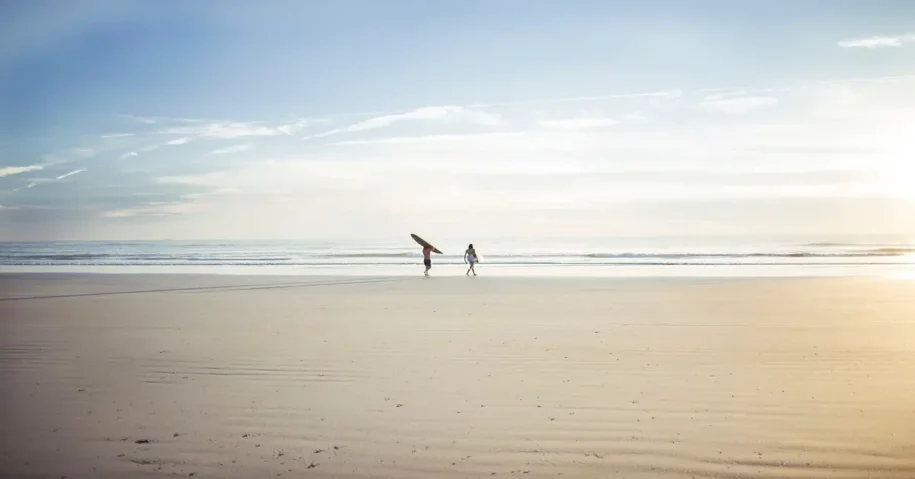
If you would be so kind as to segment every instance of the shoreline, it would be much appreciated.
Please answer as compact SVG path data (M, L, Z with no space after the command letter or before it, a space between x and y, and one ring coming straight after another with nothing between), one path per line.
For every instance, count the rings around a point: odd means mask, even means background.
M899 263L839 264L796 264L728 265L721 264L657 265L606 264L588 265L492 265L484 262L477 265L478 277L523 278L528 277L609 278L668 277L741 277L745 278L760 277L776 278L805 277L862 277L915 278L915 263ZM412 277L422 275L423 267L421 263L390 266L364 265L299 267L264 265L178 266L146 265L127 266L117 265L31 266L0 266L0 275L21 274L83 274L106 275L182 275L215 276L368 277ZM463 277L467 266L462 264L437 264L433 262L432 277Z

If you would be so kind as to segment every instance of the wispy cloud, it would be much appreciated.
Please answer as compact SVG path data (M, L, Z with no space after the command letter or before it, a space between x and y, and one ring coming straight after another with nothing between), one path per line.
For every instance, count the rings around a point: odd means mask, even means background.
M499 115L492 113L476 110L465 110L463 112L463 116L472 122L478 125L492 127L504 126L506 123L504 119Z
M306 140L326 137L339 134L358 132L384 128L399 122L408 121L441 120L449 119L464 120L477 125L486 126L503 126L505 122L501 116L480 110L458 106L432 106L418 108L407 112L377 116L352 124L346 127L331 130L306 137Z
M277 121L237 121L221 119L189 118L159 117L150 117L131 115L120 115L123 117L147 125L154 125L159 128L152 133L175 136L177 141L187 138L191 141L198 139L232 139L248 137L265 137L282 135L291 136L310 126L328 121L326 118L305 118L295 117ZM129 135L136 137L136 133L116 133L102 136L104 138L117 138ZM184 144L182 143L167 143L171 144ZM339 115L343 117L352 115Z
M339 134L360 132L389 127L395 123L407 121L438 121L449 120L462 121L479 126L496 127L508 124L501 114L483 110L484 108L507 107L584 102L596 102L631 99L645 99L651 102L667 102L683 97L682 89L667 90L633 93L613 94L502 102L476 103L461 105L427 106L399 113L380 114L344 127L330 130L317 134L306 136L305 140L322 138ZM613 120L602 118L581 119L578 124L557 120L555 124L540 124L544 127L578 129L608 127ZM363 114L339 115L340 116L364 116Z
M72 148L67 152L80 158L91 158L97 155L97 151L89 148L82 147Z
M744 114L759 110L771 109L778 106L779 101L776 97L768 96L741 96L719 95L708 96L699 104L699 108L706 111L728 114Z
M640 112L635 112L631 113L625 114L620 117L621 119L628 122L639 123L648 121L651 118L646 113Z
M30 165L28 166L18 166L0 167L0 177L3 177L15 175L32 171L38 171L43 169L43 166L39 165Z
M87 168L82 168L54 177L46 177L32 178L28 185L11 190L14 192L32 188L37 186L56 182L81 173L87 171Z
M13 190L11 190L15 192L19 191L32 188L38 185L38 183L37 182L33 182L23 187L17 188Z
M252 145L250 144L240 144L225 148L213 150L207 153L210 155L220 155L236 153L244 151L251 149Z
M326 120L308 119L301 119L293 122L288 123L279 125L275 129L281 133L290 136L307 127L315 124L324 122Z
M73 176L81 173L87 171L87 169L83 168L84 169L79 169L71 171L65 174L56 177L57 180L61 180L71 176Z
M101 135L100 138L102 139L110 139L119 138L130 137L135 136L135 133L112 133L110 134Z
M126 208L104 211L102 217L113 219L119 219L137 217L157 217L182 215L200 209L196 199L186 199L188 200L160 202L148 202L140 206L132 208Z
M459 143L487 138L502 138L521 137L535 132L537 130L524 130L520 131L479 133L467 134L445 134L410 136L404 136L384 138L364 140L356 140L342 141L331 143L328 146L334 147L364 145L383 145L416 144Z
M276 128L272 128L261 123L243 122L213 122L205 124L170 128L162 130L158 133L169 135L181 135L185 137L189 140L195 137L201 138L218 139L232 139L245 137L262 136L274 136L286 133ZM170 143L171 144L181 144L179 143Z
M135 216L134 210L122 209L117 210L111 210L103 212L103 216L107 218L122 218L126 217Z
M891 36L873 36L839 41L837 45L844 48L866 48L870 49L890 47L901 47L909 43L915 43L915 33L908 33L903 35Z
M129 119L142 124L153 125L161 123L200 123L214 121L200 118L182 118L172 117L150 116L141 116L125 114L126 115L119 115L123 118Z
M105 148L92 148L81 146L59 150L42 156L42 165L46 167L60 165L72 162L96 157L100 152L105 150Z
M70 164L54 168L50 184L34 179L35 173L20 176L14 187L36 182L39 189L8 196L19 199L32 195L43 204L66 201L57 189L65 189L67 179L54 183L56 176L86 166L106 178L80 202L95 215L111 218L103 223L130 233L163 220L162 227L189 228L185 234L234 234L231 225L248 221L246 231L270 231L272 224L286 225L291 210L337 228L353 228L375 220L400 224L405 216L445 211L457 222L478 218L479 205L498 205L509 194L513 200L506 206L493 206L500 216L486 227L496 231L515 211L548 209L586 212L588 218L600 217L606 203L616 202L747 197L842 194L866 182L868 196L877 188L856 176L829 175L823 168L863 168L907 154L905 123L888 120L911 113L911 85L871 79L826 86L816 82L786 88L732 87L685 91L680 95L655 93L571 98L551 104L536 101L529 107L489 107L475 106L429 107L327 120L324 124L293 117L261 121L161 122L150 128L137 125L135 138L105 142L98 139L104 129L91 136L97 143L66 143L83 145L130 158L103 170L69 155ZM818 173L791 179L762 175L777 168L813 170ZM310 143L299 142L302 136L334 129L353 132ZM149 164L136 164L136 155L146 159L142 148L158 148L165 153ZM708 176L722 169L748 172L746 177ZM225 155L250 149L264 154L199 157L200 153ZM434 204L416 205L415 197L436 197ZM188 146L165 146L171 141L188 139ZM239 191L214 198L212 191ZM612 98L637 98L616 103L602 101ZM818 154L814 146L837 148ZM561 221L566 213L542 220ZM892 146L906 154L887 153ZM309 233L290 225L292 233Z
M191 141L191 137L184 137L176 139L167 142L167 145L180 145L188 143Z
M150 117L143 117L132 115L120 115L124 118L132 120L139 123L152 125L157 123L158 121L157 119Z
M581 130L601 128L611 127L619 124L619 122L611 118L601 117L581 117L577 118L571 118L548 120L540 121L539 125L544 128L562 130Z
M63 158L57 154L46 154L41 157L42 161L45 166L52 166L68 162L67 158Z
M148 153L156 150L160 148L160 145L152 144L154 145L148 145L140 148L136 150L123 153L120 157L120 159L125 159L138 156L144 153Z
M104 217L113 219L118 218L126 218L142 216L170 216L184 214L184 211L178 211L178 208L174 205L152 205L142 208L121 209L105 211L103 214Z
M589 96L570 97L548 100L543 103L587 102L639 98L660 99L679 98L684 93L678 89L671 90L667 90L651 92L634 93L624 94L616 94Z
M222 123L220 124L211 124L206 127L200 132L199 136L218 139L230 139L254 136L274 136L282 133L275 129L266 126L247 123Z
M515 106L555 104L581 102L596 102L642 98L647 99L668 99L679 98L683 94L682 90L675 89L657 91L583 96L566 97L542 99L534 99L505 102L473 103L465 106L476 108Z

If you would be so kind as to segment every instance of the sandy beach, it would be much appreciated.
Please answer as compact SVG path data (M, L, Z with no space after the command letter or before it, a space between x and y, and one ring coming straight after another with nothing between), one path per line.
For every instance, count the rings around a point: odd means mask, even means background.
M403 478L435 477L814 478L913 478L915 467L915 282L856 278L801 279L601 279L276 277L46 274L0 276L0 389L2 400L0 476L21 478L250 477Z

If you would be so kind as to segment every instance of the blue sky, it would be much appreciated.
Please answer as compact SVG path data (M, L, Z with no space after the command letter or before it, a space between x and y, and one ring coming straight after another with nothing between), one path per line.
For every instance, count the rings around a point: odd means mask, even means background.
M415 230L438 236L469 232L481 236L562 234L590 236L716 234L915 234L915 168L909 139L915 127L915 4L904 1L699 1L695 2L539 1L445 1L226 2L8 1L0 11L0 239L335 237L389 237Z

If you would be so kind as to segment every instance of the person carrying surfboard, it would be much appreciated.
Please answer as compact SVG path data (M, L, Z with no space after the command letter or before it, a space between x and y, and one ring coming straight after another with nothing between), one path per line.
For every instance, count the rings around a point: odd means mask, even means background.
M474 276L478 276L475 270L475 265L478 259L476 252L473 246L473 244L469 244L464 256L464 261L469 264L469 268L465 274L469 276L472 271Z
M431 259L431 254L435 248L431 246L424 246L422 252L423 250L423 255L425 268L424 275L429 277L429 272L432 266Z
M423 247L423 255L425 267L424 275L429 277L429 271L431 268L431 253L443 254L442 252L426 241L421 238L415 234L409 235L421 246Z

